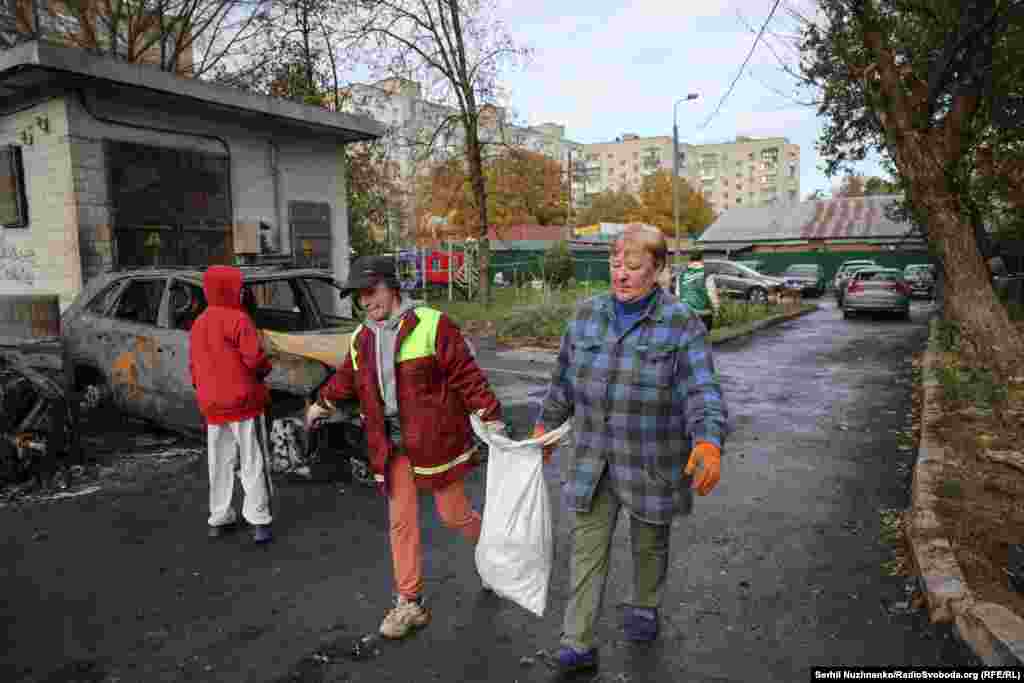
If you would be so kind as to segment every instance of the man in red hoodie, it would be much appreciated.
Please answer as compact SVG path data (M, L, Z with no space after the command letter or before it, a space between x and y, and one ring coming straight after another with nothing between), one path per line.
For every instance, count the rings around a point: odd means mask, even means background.
M273 367L261 346L259 334L252 319L242 306L242 274L239 269L227 266L211 266L204 275L203 285L208 307L196 320L190 332L190 371L200 410L207 422L210 494L209 536L216 537L236 524L237 516L231 504L236 458L240 459L240 476L245 496L242 515L254 530L254 539L258 544L271 541L270 481L265 459L265 426L263 416L270 394L263 381Z

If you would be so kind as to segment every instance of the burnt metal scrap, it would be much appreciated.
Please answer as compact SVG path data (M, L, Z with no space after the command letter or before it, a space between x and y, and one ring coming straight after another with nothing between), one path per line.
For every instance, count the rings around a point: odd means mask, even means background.
M70 456L77 452L76 433L72 411L60 378L28 364L22 354L17 351L0 350L0 482L21 482L34 478L42 483L52 478L63 467L69 465Z

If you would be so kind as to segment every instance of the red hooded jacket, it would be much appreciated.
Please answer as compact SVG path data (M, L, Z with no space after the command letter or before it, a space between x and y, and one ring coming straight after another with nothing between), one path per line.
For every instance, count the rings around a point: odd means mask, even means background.
M204 274L203 285L208 307L196 320L190 332L190 371L193 384L196 388L199 408L209 424L220 424L253 418L263 413L269 398L269 391L262 381L272 369L271 362L262 349L258 332L253 321L241 304L242 273L239 269L227 266L212 266Z

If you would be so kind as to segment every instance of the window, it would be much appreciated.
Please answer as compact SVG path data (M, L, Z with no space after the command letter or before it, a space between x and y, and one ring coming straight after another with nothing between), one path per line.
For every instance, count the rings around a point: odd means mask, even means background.
M353 320L340 314L342 302L340 295L341 289L338 285L330 280L322 278L302 278L306 285L320 314L322 325L326 327L348 326L354 328Z
M788 175L790 178L794 178L796 174L796 166L798 166L794 163L790 163L788 169Z
M28 226L28 215L21 150L19 146L10 145L5 147L0 147L0 227L11 228L23 228Z
M743 197L739 196L736 199L736 201L737 205L743 204L742 203L743 199L741 198Z
M272 281L248 283L243 286L242 296L243 304L249 312L258 328L282 331L301 331L308 328L308 318L300 307L293 284L287 280L272 280Z
M207 302L202 288L197 285L179 280L175 280L171 285L169 297L170 325L174 329L190 331L197 317L207 308Z
M119 280L104 289L90 301L86 308L87 311L98 316L105 316L110 309L123 283L123 280Z
M778 162L779 156L779 148L768 148L761 151L761 163L769 166L774 165Z
M119 299L113 316L118 319L146 325L156 325L165 285L165 279L146 279L130 281L124 289Z

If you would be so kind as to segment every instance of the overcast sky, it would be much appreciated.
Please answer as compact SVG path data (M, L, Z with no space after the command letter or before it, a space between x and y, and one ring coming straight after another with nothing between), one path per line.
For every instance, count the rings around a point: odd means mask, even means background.
M673 102L691 92L699 92L699 99L678 104L679 141L693 143L729 141L737 135L784 136L801 147L801 197L819 188L829 191L831 183L824 174L815 146L822 124L814 109L793 102L794 81L783 73L769 45L782 57L794 61L795 53L785 51L777 37L759 45L745 73L716 117L703 127L737 73L755 38L748 25L759 29L771 10L772 0L500 0L501 13L516 41L534 50L530 66L507 73L508 103L520 121L530 125L553 121L565 125L567 138L582 143L607 142L626 132L643 136L672 135ZM792 32L794 25L782 11L786 4L807 6L810 0L784 0L768 31ZM878 165L870 162L859 169L870 174L881 174Z

